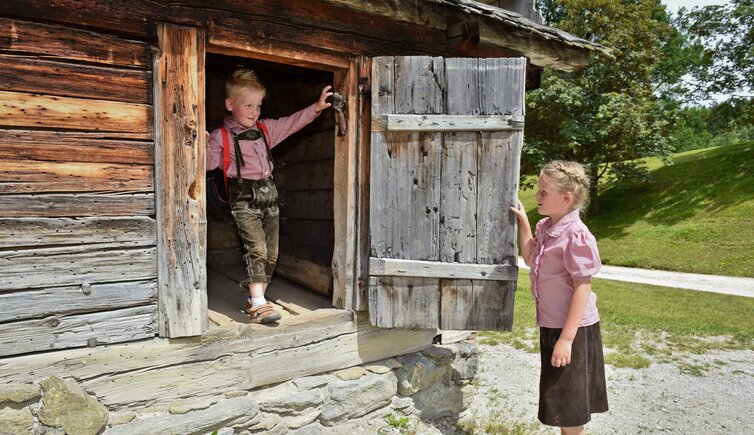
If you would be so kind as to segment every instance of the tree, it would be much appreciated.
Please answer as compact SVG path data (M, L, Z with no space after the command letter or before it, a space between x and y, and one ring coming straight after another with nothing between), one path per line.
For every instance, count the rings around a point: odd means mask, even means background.
M682 46L683 40L673 28L663 5L657 0L547 0L542 3L544 16L558 19L555 26L588 40L597 41L613 49L614 58L594 56L589 67L578 73L545 72L541 88L527 94L527 118L522 172L531 174L546 161L558 158L583 162L592 179L590 212L598 211L599 182L605 177L620 179L640 179L648 176L642 160L649 156L669 157L672 150L667 138L672 122L668 115L668 103L659 98L663 86L676 83L685 72L679 54L693 58L692 48ZM680 63L674 66L668 64L669 58Z
M687 10L681 7L677 22L679 26L693 42L704 47L703 62L693 68L691 73L695 80L695 85L700 94L706 97L713 93L730 94L737 98L751 98L754 87L754 28L754 3L750 0L729 0L729 4L708 6Z

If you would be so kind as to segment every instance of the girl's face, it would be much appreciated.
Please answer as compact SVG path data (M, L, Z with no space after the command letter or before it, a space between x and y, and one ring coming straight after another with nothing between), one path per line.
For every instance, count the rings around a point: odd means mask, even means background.
M554 180L550 177L546 175L541 175L538 181L538 190L536 194L537 206L538 213L542 215L551 217L553 221L557 221L570 212L573 200L573 195L569 192L561 192L557 187Z
M261 91L253 89L245 89L234 99L226 98L225 102L227 110L231 111L234 119L246 128L254 127L260 115L262 102L264 98L265 94Z

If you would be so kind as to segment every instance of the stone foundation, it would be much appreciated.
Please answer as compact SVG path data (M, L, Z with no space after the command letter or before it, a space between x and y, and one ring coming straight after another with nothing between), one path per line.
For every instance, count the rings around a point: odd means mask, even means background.
M236 433L310 434L331 433L338 426L357 419L383 419L386 414L398 418L411 415L423 420L457 416L470 405L473 392L470 383L476 374L478 365L476 345L465 342L446 345L433 345L418 352L325 374L298 378L269 387L173 401L168 409L143 407L128 409L109 410L72 380L50 377L33 384L0 384L0 433L71 434L206 434L215 431L224 435Z

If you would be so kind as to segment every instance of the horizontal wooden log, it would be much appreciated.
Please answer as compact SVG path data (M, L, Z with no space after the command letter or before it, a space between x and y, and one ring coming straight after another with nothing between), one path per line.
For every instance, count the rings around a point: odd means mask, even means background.
M0 218L0 249L24 247L39 247L43 245L79 245L99 243L117 243L123 246L133 246L156 245L156 225L153 218L142 216L117 218L101 217L73 219L69 218Z
M5 90L41 94L146 104L151 104L151 75L148 71L142 70L82 65L0 54L0 82Z
M433 277L439 278L493 280L504 281L517 280L519 267L511 265L504 265L472 264L439 262L380 258L370 257L369 274L373 276Z
M141 140L132 140L127 138L115 138L113 133L16 130L0 129L0 159L11 160L27 160L73 162L104 162L154 165L153 142ZM117 136L129 136L121 134Z
M51 2L47 0L24 0L20 2L0 2L0 15L8 17L15 17L29 21L59 23L76 27L85 27L106 32L116 32L150 40L154 40L156 29L155 21L160 17L167 17L165 7L158 2L151 0L130 0L126 2L117 1L111 2L94 2L86 0L67 0L63 2ZM102 49L107 48L110 38L103 40ZM58 32L53 32L52 36L57 36Z
M288 255L281 254L276 269L276 273L292 281L302 285L321 294L328 295L332 295L333 285L333 275L331 267L322 266L307 260Z
M333 220L333 190L312 190L310 191L298 191L286 192L285 202L282 206L285 216L290 218Z
M0 251L0 292L23 289L41 288L53 286L76 285L133 280L153 279L157 277L156 258L156 247L146 247L123 248L115 244L98 244L92 245Z
M76 217L99 216L147 216L154 215L155 211L154 194L150 193L124 194L115 194L105 193L99 194L81 193L79 194L51 194L29 195L0 195L0 218L7 217Z
M50 287L38 290L0 293L0 306L4 307L0 312L0 323L4 322L46 317L54 315L59 316L117 309L144 305L157 304L157 281L155 280L141 281L57 287Z
M444 132L483 131L523 130L525 117L508 115L429 115L380 114L372 116L371 132L394 131L421 131Z
M285 165L285 190L307 190L332 189L334 185L334 164L333 160L320 160L308 162L291 164Z
M56 162L8 160L0 159L0 193L82 192L121 191L129 192L138 191L145 192L154 190L154 173L152 165L134 165L114 163L94 163L72 162L60 163Z
M0 359L0 381L30 383L51 376L74 377L106 406L127 406L131 408L146 405L166 405L178 398L220 394L268 385L298 377L316 374L418 351L430 345L436 333L435 329L377 329L360 320L355 322L352 313L339 310L320 310L299 317L274 329L254 325L239 325L235 328L213 329L204 334L201 341L193 339L155 339L119 345L99 346L93 349L76 349Z
M97 344L117 343L153 337L156 333L156 305L150 305L111 311L67 316L53 316L43 319L30 320L0 324L0 356L21 354L31 352L87 346L91 341Z
M144 134L152 132L152 111L150 106L130 103L124 103L68 97L59 97L13 92L0 91L0 126L11 127L36 127L92 131L140 133Z

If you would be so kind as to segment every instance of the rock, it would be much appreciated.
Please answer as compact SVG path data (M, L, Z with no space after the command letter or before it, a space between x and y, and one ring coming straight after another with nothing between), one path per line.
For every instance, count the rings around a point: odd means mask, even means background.
M278 413L298 413L307 409L317 407L325 401L326 395L324 388L317 390L311 390L282 395L271 395L267 396L266 392L257 396L260 409L264 411Z
M349 381L356 380L360 378L366 374L366 369L363 367L357 366L332 373L339 379L345 381Z
M399 361L393 358L383 360L372 363L374 365L386 366L387 367L391 369L397 369L403 367L403 364Z
M421 354L413 354L404 361L403 367L395 371L398 381L398 392L404 396L410 396L436 383L448 384L450 381L450 373L449 366L445 365L438 365L434 360L425 357Z
M311 424L290 432L290 435L321 435L326 433L325 427L320 424L315 422Z
M441 363L448 362L454 359L456 354L456 350L450 345L432 345L420 351L420 353L437 361Z
M221 428L247 425L259 412L259 408L255 400L250 395L236 398L221 400L206 409L195 411L180 415L161 415L138 418L129 423L113 427L104 434L113 435L121 434L125 435L142 434L140 435L175 433L208 433Z
M397 391L397 379L393 371L383 375L369 374L355 381L333 381L329 386L331 400L324 405L320 420L323 425L330 426L339 421L359 417L388 404Z
M461 357L466 358L470 357L470 356L478 354L478 346L471 343L465 342L461 342L457 343L454 343Z
M136 417L136 413L132 411L125 411L118 413L111 413L108 420L108 426L112 427L118 425L127 423L131 421Z
M279 430L284 426L281 426L282 417L273 413L259 412L247 425L249 431L262 431L266 433L274 432L273 428Z
M76 383L58 378L53 376L40 382L43 394L38 417L41 422L46 425L60 428L70 435L89 434L96 434L104 427L108 419L108 410Z
M394 396L391 401L391 408L397 410L404 410L408 409L410 414L412 405L414 404L412 397L406 397Z
M323 386L327 385L331 377L326 375L319 376L310 376L291 380L300 391L312 389Z
M307 411L299 415L284 416L283 421L284 425L288 427L289 430L299 428L310 424L314 422L320 415L322 411L318 408L312 408Z
M5 402L23 403L29 401L38 399L41 394L41 389L39 385L35 384L2 384L0 387L0 403Z
M413 396L414 406L419 416L424 420L429 420L443 417L454 416L462 412L470 403L473 396L473 389L469 386L467 390L459 388L454 385L450 385L434 384L428 388L419 392Z
M367 371L378 374L383 374L388 372L392 370L391 368L384 365L368 365L364 367Z
M185 414L192 411L197 410L205 409L215 403L217 399L208 398L193 398L176 400L170 403L169 412L171 414Z
M17 410L5 407L7 408L0 408L0 433L5 434L27 434L32 432L32 427L34 422L32 413L28 407Z
M459 352L459 357L452 361L451 366L451 377L453 381L465 381L473 379L476 375L478 371L479 365L478 355L475 353L467 353L464 358L464 354Z

